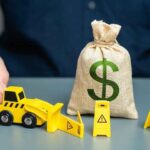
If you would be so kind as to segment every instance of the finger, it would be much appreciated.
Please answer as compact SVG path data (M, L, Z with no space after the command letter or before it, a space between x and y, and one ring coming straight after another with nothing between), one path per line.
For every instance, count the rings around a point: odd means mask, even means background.
M1 57L0 59L0 78L5 85L7 85L9 78L9 74L7 70L3 60L2 59Z
M3 91L4 93L5 87L1 81L0 83L0 103L2 103Z
M2 103L2 101L3 93L7 85L9 78L9 74L6 68L3 60L2 59L1 57L0 59L0 103Z

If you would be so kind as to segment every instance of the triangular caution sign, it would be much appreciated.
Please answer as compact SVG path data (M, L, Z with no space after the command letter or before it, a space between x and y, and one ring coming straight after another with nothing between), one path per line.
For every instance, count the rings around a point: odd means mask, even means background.
M73 127L69 121L67 121L67 130L69 130L73 128Z
M146 128L150 127L150 110L149 112L146 119L144 126L144 128Z
M110 115L110 102L108 101L104 101L100 100L102 101L96 101L95 104L94 119L93 134L93 136L101 135L105 135L109 137L111 137L111 130Z
M98 123L107 123L107 122L103 114L99 117L99 118L97 122Z

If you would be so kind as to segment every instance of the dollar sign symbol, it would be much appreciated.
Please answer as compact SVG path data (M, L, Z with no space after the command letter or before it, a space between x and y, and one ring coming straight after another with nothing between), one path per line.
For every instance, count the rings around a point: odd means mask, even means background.
M105 60L107 59L103 59L103 61L99 61L93 64L90 69L90 74L92 78L98 82L102 83L102 97L97 96L94 91L93 89L89 89L87 90L90 97L94 100L106 100L111 101L115 99L118 95L119 93L119 89L118 85L114 82L110 80L107 80L107 68L108 66L111 67L112 71L114 72L119 71L118 67L113 63L110 61ZM112 87L113 89L113 93L110 97L106 97L106 85L108 85ZM102 64L103 70L103 78L100 78L96 73L96 71L99 66L101 66Z

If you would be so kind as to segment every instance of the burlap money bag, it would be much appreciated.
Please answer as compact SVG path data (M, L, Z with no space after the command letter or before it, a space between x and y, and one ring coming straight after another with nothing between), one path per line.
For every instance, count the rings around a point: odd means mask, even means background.
M91 23L93 31L94 41L87 44L80 54L78 61L75 81L74 82L74 86L71 95L67 110L67 113L71 115L75 115L78 109L82 114L93 114L94 108L95 100L106 100L110 101L111 116L118 117L122 117L136 119L138 118L138 114L135 106L133 94L132 79L132 74L130 56L128 52L125 48L121 46L117 43L116 38L119 33L121 26L116 24L107 24L102 21L96 21L96 20Z

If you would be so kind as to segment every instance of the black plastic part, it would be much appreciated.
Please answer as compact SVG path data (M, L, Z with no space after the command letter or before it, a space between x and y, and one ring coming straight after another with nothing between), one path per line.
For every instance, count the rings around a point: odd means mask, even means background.
M30 113L25 113L22 118L22 125L27 128L32 128L36 127L37 121L36 116L34 114ZM30 125L26 124L25 119L28 119L29 118L32 122Z
M8 126L12 125L13 121L13 115L8 111L1 111L0 114L0 124L3 125ZM2 119L3 116L7 116L8 117L8 121L6 122L5 123Z
M18 102L17 97L15 92L8 91L5 91L5 95L4 100L7 101L17 102L17 100Z

